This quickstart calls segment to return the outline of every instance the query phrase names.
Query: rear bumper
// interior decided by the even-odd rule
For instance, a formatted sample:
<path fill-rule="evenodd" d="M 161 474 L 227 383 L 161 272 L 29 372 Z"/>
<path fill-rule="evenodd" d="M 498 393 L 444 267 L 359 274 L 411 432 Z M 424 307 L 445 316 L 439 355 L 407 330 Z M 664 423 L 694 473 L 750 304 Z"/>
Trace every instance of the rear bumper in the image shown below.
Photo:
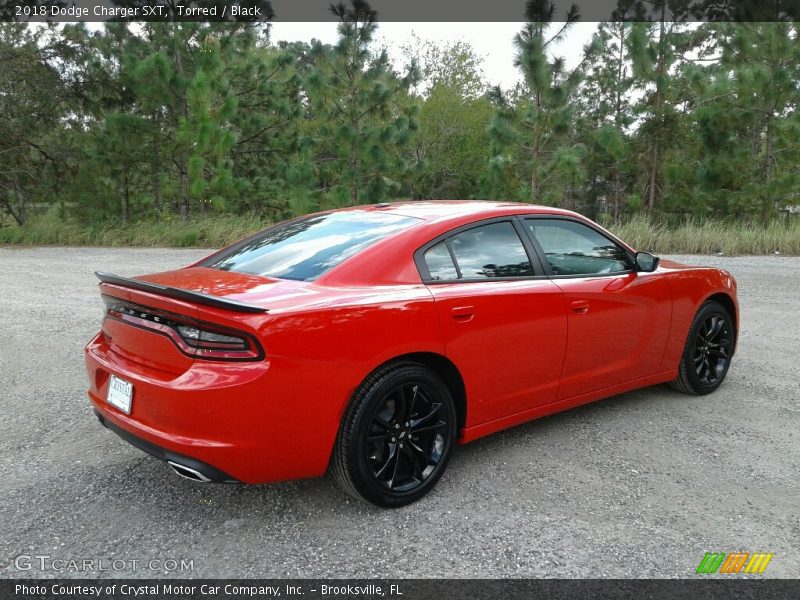
<path fill-rule="evenodd" d="M 190 457 L 178 454 L 138 437 L 107 419 L 96 409 L 95 414 L 102 425 L 132 445 L 162 461 L 186 467 L 199 474 L 208 482 L 221 483 L 236 483 L 236 480 L 217 468 Z"/>
<path fill-rule="evenodd" d="M 345 365 L 273 356 L 266 360 L 249 363 L 231 363 L 197 360 L 180 374 L 162 372 L 119 355 L 110 349 L 102 335 L 97 335 L 85 348 L 85 359 L 89 382 L 88 396 L 101 422 L 129 443 L 158 458 L 194 469 L 212 481 L 237 481 L 251 484 L 320 476 L 326 471 L 342 413 L 361 375 L 358 369 Z M 132 413 L 126 414 L 106 402 L 111 373 L 133 384 Z"/>

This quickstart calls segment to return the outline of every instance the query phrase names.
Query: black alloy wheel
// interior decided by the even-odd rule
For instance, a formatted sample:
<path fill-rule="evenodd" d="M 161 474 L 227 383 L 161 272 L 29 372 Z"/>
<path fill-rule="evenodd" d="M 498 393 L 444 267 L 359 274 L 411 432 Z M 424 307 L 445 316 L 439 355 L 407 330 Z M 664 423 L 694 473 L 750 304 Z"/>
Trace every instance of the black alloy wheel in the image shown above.
<path fill-rule="evenodd" d="M 714 385 L 724 376 L 731 358 L 732 342 L 731 329 L 722 315 L 715 313 L 708 317 L 701 325 L 695 337 L 693 364 L 696 373 L 702 384 L 709 385 Z"/>
<path fill-rule="evenodd" d="M 455 440 L 457 419 L 450 391 L 436 374 L 421 364 L 404 362 L 380 369 L 369 377 L 357 391 L 345 415 L 331 462 L 331 471 L 342 488 L 350 494 L 380 506 L 393 507 L 405 505 L 418 499 L 430 490 L 444 471 Z"/>
<path fill-rule="evenodd" d="M 373 475 L 378 483 L 389 491 L 397 492 L 408 491 L 420 486 L 436 469 L 442 459 L 450 427 L 449 418 L 441 400 L 437 399 L 435 391 L 418 382 L 411 382 L 402 384 L 384 394 L 372 417 L 370 431 L 366 439 L 365 452 Z"/>
<path fill-rule="evenodd" d="M 673 387 L 685 393 L 700 395 L 708 394 L 718 388 L 724 380 L 730 366 L 735 344 L 735 329 L 732 317 L 724 306 L 715 301 L 710 301 L 702 306 L 692 322 L 679 369 L 679 375 L 672 383 Z"/>

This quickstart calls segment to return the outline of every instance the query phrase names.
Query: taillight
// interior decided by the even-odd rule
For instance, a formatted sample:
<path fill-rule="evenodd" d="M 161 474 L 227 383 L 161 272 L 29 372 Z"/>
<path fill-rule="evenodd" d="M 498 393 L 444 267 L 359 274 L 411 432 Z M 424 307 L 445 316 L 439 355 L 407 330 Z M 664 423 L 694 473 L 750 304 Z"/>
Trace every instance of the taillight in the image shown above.
<path fill-rule="evenodd" d="M 244 351 L 248 349 L 247 341 L 243 338 L 232 335 L 223 334 L 187 325 L 178 325 L 176 329 L 186 343 L 191 346 L 197 349 L 210 350 L 218 350 L 222 349 Z"/>
<path fill-rule="evenodd" d="M 193 357 L 211 360 L 261 360 L 264 356 L 263 350 L 255 339 L 247 333 L 194 319 L 189 317 L 135 304 L 114 297 L 102 295 L 106 307 L 105 318 L 111 318 L 153 331 L 169 337 L 183 353 Z"/>

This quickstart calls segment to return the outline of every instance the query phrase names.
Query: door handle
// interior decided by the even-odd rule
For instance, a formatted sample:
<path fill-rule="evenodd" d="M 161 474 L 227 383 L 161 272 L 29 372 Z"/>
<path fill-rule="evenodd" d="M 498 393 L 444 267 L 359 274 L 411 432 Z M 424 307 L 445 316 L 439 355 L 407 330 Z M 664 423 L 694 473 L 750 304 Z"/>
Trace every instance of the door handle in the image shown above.
<path fill-rule="evenodd" d="M 474 306 L 460 306 L 458 307 L 453 307 L 451 310 L 451 315 L 456 321 L 465 322 L 471 321 L 474 317 Z"/>
<path fill-rule="evenodd" d="M 579 314 L 584 314 L 588 312 L 589 308 L 589 301 L 573 301 L 571 304 L 571 308 L 574 313 Z"/>

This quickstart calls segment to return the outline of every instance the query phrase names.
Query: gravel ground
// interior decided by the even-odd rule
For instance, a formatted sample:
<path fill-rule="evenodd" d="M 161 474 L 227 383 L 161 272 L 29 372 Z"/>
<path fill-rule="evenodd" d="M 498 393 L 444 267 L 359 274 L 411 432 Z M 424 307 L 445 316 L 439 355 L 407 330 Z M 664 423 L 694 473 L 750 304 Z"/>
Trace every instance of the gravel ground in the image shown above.
<path fill-rule="evenodd" d="M 688 397 L 658 385 L 514 428 L 457 449 L 448 471 L 434 492 L 415 505 L 387 512 L 350 500 L 326 479 L 261 486 L 195 484 L 176 477 L 160 462 L 129 446 L 97 423 L 86 400 L 82 346 L 98 329 L 102 311 L 92 270 L 99 269 L 127 275 L 178 267 L 205 254 L 196 250 L 0 247 L 0 577 L 173 575 L 171 559 L 191 559 L 193 570 L 182 575 L 217 577 L 689 577 L 706 551 L 763 551 L 775 554 L 766 574 L 775 577 L 800 576 L 800 385 L 796 370 L 800 361 L 800 257 L 677 257 L 681 261 L 725 266 L 738 278 L 743 320 L 738 352 L 725 385 L 709 398 Z M 110 571 L 76 572 L 17 568 L 19 555 L 46 555 L 52 560 L 102 560 Z M 113 571 L 111 560 L 125 561 L 123 570 Z"/>

